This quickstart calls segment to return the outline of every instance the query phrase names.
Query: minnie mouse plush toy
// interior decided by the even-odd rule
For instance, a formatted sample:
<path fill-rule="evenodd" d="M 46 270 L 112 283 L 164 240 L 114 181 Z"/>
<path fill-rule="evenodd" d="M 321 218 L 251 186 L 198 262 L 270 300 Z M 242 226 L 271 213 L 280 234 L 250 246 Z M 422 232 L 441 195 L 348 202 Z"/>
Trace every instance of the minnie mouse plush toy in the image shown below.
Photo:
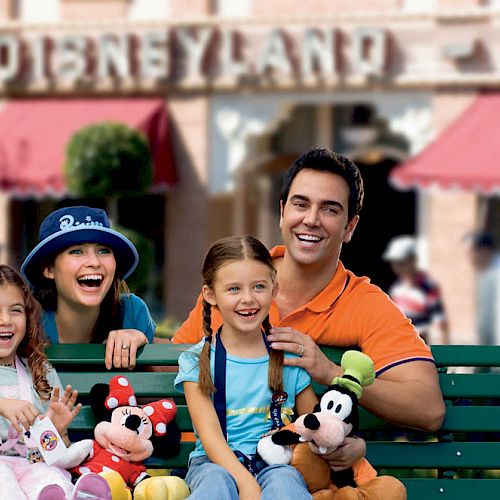
<path fill-rule="evenodd" d="M 133 500 L 179 500 L 189 496 L 189 491 L 183 480 L 174 476 L 164 476 L 148 477 L 143 461 L 153 454 L 163 457 L 174 456 L 179 452 L 180 442 L 180 431 L 174 420 L 177 410 L 174 402 L 166 399 L 138 406 L 132 387 L 126 377 L 119 375 L 112 378 L 109 384 L 97 384 L 92 387 L 90 394 L 91 404 L 97 424 L 94 431 L 95 440 L 84 440 L 74 444 L 68 451 L 72 455 L 65 458 L 64 466 L 70 470 L 75 477 L 91 472 L 98 473 L 105 477 L 110 487 L 113 500 L 131 500 L 133 491 Z"/>

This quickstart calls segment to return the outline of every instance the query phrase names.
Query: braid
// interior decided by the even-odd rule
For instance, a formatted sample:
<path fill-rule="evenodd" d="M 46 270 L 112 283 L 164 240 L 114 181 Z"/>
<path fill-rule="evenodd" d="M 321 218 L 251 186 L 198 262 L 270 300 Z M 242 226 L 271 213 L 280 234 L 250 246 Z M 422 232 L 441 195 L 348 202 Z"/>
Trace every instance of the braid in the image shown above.
<path fill-rule="evenodd" d="M 200 354 L 199 369 L 199 377 L 198 381 L 200 389 L 204 394 L 209 395 L 215 392 L 215 387 L 212 379 L 210 367 L 210 352 L 212 336 L 211 319 L 211 305 L 205 300 L 203 300 L 203 327 L 205 334 L 205 342 Z"/>
<path fill-rule="evenodd" d="M 278 350 L 270 349 L 270 356 L 268 376 L 268 385 L 272 392 L 278 391 L 281 392 L 283 391 L 283 369 L 282 371 L 284 355 L 283 351 Z M 270 334 L 271 324 L 269 319 L 269 315 L 267 315 L 262 324 L 266 337 Z"/>
<path fill-rule="evenodd" d="M 203 299 L 203 330 L 206 337 L 212 337 L 213 333 L 211 325 L 211 311 L 212 307 L 210 303 Z"/>

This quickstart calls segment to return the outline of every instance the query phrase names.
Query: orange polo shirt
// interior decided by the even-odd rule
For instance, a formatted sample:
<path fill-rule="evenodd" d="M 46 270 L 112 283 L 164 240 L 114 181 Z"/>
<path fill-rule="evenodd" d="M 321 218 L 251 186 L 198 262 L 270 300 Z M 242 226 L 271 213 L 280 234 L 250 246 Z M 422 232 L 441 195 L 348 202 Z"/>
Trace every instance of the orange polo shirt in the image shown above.
<path fill-rule="evenodd" d="M 399 364 L 417 360 L 433 361 L 430 350 L 414 329 L 411 323 L 381 289 L 374 285 L 365 277 L 359 277 L 347 270 L 339 260 L 336 272 L 329 284 L 316 296 L 307 303 L 281 319 L 277 306 L 273 303 L 269 312 L 271 324 L 276 327 L 291 327 L 313 338 L 317 344 L 342 348 L 357 346 L 373 360 L 378 375 Z M 196 343 L 203 337 L 202 316 L 202 298 L 200 294 L 195 307 L 171 341 L 175 343 Z M 222 318 L 217 310 L 212 309 L 212 328 L 214 332 L 222 325 Z M 270 251 L 274 259 L 283 257 L 285 253 L 285 246 L 277 246 Z"/>

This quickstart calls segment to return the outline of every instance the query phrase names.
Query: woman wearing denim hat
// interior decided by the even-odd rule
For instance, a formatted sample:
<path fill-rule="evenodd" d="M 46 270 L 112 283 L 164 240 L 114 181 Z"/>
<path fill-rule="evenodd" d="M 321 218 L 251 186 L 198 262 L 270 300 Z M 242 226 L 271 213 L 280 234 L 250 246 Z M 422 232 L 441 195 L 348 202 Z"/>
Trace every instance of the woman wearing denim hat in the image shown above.
<path fill-rule="evenodd" d="M 33 288 L 36 297 L 43 307 L 43 328 L 52 343 L 90 343 L 107 342 L 105 362 L 107 368 L 133 368 L 136 363 L 136 352 L 139 347 L 153 340 L 155 325 L 147 306 L 140 298 L 130 293 L 124 281 L 136 268 L 139 259 L 137 251 L 131 241 L 118 232 L 111 229 L 108 217 L 104 210 L 83 206 L 74 206 L 59 209 L 49 214 L 41 224 L 39 234 L 40 241 L 23 262 L 21 272 Z"/>

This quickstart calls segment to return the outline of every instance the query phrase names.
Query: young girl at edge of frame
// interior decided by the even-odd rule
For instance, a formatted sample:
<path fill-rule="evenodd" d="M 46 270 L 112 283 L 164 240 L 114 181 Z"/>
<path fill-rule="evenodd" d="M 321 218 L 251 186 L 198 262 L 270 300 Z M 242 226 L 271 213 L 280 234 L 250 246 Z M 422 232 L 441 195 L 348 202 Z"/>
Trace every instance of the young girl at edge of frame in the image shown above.
<path fill-rule="evenodd" d="M 229 237 L 214 243 L 207 253 L 203 268 L 204 339 L 179 357 L 179 372 L 175 382 L 176 388 L 184 393 L 197 436 L 196 446 L 190 457 L 186 480 L 192 491 L 191 499 L 270 499 L 274 500 L 287 499 L 301 500 L 311 498 L 303 477 L 290 465 L 269 465 L 255 457 L 257 444 L 262 435 L 282 425 L 282 415 L 290 416 L 295 406 L 299 414 L 311 412 L 317 400 L 310 384 L 310 378 L 306 371 L 297 367 L 283 366 L 283 352 L 270 349 L 265 338 L 271 327 L 268 314 L 271 303 L 277 291 L 276 274 L 269 252 L 261 242 L 251 237 Z M 217 333 L 211 331 L 210 315 L 212 305 L 218 308 L 225 321 Z"/>
<path fill-rule="evenodd" d="M 21 274 L 31 286 L 43 309 L 42 324 L 51 343 L 95 343 L 106 342 L 105 363 L 107 368 L 134 368 L 136 363 L 136 352 L 139 347 L 153 341 L 156 326 L 145 302 L 139 297 L 130 293 L 124 280 L 135 270 L 139 260 L 137 250 L 131 241 L 119 232 L 112 229 L 106 211 L 97 208 L 84 206 L 68 206 L 49 213 L 40 226 L 39 242 L 26 258 L 21 267 Z"/>
<path fill-rule="evenodd" d="M 55 500 L 75 497 L 80 492 L 105 494 L 110 491 L 104 478 L 93 474 L 73 486 L 70 474 L 64 469 L 38 461 L 34 442 L 30 443 L 28 438 L 23 438 L 23 429 L 28 430 L 39 416 L 48 415 L 68 447 L 70 445 L 67 434 L 67 428 L 81 409 L 81 404 L 75 405 L 78 393 L 68 385 L 61 396 L 62 388 L 58 375 L 48 362 L 43 349 L 47 343 L 40 322 L 41 308 L 19 274 L 8 265 L 0 265 L 0 492 L 0 496 L 12 500 L 24 499 Z"/>

